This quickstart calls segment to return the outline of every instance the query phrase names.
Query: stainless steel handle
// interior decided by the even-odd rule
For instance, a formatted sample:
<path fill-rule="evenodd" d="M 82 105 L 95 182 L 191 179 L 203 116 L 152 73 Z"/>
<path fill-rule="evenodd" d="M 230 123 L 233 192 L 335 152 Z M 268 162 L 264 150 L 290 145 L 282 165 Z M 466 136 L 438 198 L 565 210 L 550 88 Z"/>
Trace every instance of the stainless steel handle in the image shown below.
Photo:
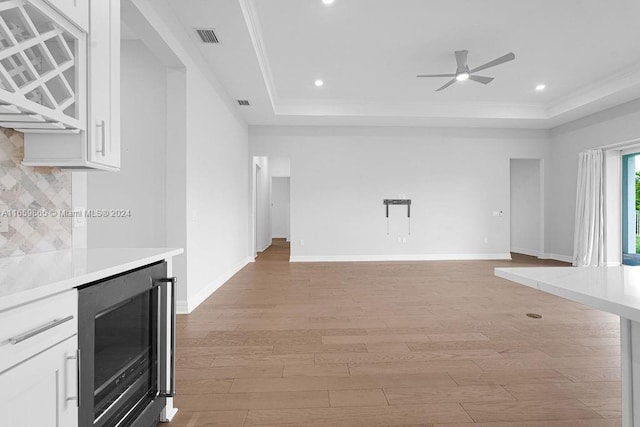
<path fill-rule="evenodd" d="M 169 283 L 171 291 L 170 304 L 170 310 L 169 314 L 170 320 L 170 336 L 169 351 L 170 355 L 169 384 L 169 390 L 165 391 L 161 391 L 157 394 L 161 397 L 174 397 L 176 389 L 175 382 L 175 359 L 176 337 L 176 312 L 175 308 L 176 300 L 176 291 L 177 277 L 172 277 L 168 278 L 157 279 L 156 282 L 161 283 Z"/>
<path fill-rule="evenodd" d="M 96 151 L 99 153 L 103 156 L 105 155 L 106 149 L 106 139 L 105 134 L 106 136 L 106 131 L 105 120 L 102 120 L 100 123 L 96 124 L 96 128 L 100 128 L 101 130 L 101 149 Z"/>
<path fill-rule="evenodd" d="M 44 325 L 24 333 L 15 337 L 9 338 L 9 342 L 14 345 L 26 340 L 46 331 L 69 321 L 75 317 L 72 315 L 69 316 L 61 319 L 56 319 Z"/>
<path fill-rule="evenodd" d="M 75 400 L 77 407 L 80 407 L 80 399 L 81 393 L 80 389 L 81 385 L 80 379 L 81 371 L 81 364 L 80 349 L 78 349 L 75 356 L 68 356 L 66 360 L 76 360 L 76 396 L 68 397 L 65 399 L 68 401 Z"/>

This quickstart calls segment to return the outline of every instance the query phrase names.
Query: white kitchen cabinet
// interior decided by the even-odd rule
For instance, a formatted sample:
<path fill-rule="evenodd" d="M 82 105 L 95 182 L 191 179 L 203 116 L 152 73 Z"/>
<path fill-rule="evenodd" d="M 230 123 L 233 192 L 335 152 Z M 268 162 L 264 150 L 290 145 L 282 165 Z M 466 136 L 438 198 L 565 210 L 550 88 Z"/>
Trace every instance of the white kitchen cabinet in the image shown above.
<path fill-rule="evenodd" d="M 87 111 L 85 128 L 75 135 L 64 131 L 55 131 L 31 132 L 25 134 L 25 152 L 23 164 L 27 166 L 56 166 L 72 169 L 97 169 L 115 171 L 120 169 L 120 0 L 90 0 L 88 4 L 89 8 L 89 32 L 87 36 Z"/>
<path fill-rule="evenodd" d="M 78 425 L 77 393 L 77 336 L 74 336 L 40 353 L 0 375 L 0 425 L 15 427 L 74 427 Z"/>
<path fill-rule="evenodd" d="M 91 0 L 90 42 L 89 57 L 90 64 L 89 87 L 89 102 L 90 100 L 88 131 L 90 140 L 89 161 L 103 165 L 119 168 L 120 164 L 120 36 L 119 28 L 120 16 L 120 0 Z"/>
<path fill-rule="evenodd" d="M 56 426 L 75 427 L 78 422 L 77 390 L 79 367 L 78 363 L 77 318 L 77 291 L 73 289 L 53 296 L 0 311 L 0 324 L 4 325 L 0 332 L 0 425 L 13 427 Z"/>
<path fill-rule="evenodd" d="M 86 33 L 65 19 L 42 0 L 7 0 L 0 3 L 0 126 L 28 131 L 55 131 L 76 132 L 86 127 L 86 102 L 85 97 Z"/>

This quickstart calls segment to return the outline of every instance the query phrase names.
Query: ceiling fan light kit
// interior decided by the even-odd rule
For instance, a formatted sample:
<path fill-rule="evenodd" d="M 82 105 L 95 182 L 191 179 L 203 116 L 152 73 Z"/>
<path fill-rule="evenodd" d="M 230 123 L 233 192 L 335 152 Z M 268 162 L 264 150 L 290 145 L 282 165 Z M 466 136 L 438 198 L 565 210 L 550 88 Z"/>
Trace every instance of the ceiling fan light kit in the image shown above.
<path fill-rule="evenodd" d="M 453 78 L 435 91 L 440 91 L 459 81 L 471 80 L 486 85 L 495 79 L 495 78 L 475 75 L 474 73 L 480 71 L 490 68 L 515 59 L 515 54 L 511 52 L 473 69 L 469 69 L 467 62 L 468 51 L 466 50 L 455 51 L 455 54 L 457 66 L 455 74 L 430 74 L 418 75 L 419 78 L 426 77 L 448 77 Z"/>

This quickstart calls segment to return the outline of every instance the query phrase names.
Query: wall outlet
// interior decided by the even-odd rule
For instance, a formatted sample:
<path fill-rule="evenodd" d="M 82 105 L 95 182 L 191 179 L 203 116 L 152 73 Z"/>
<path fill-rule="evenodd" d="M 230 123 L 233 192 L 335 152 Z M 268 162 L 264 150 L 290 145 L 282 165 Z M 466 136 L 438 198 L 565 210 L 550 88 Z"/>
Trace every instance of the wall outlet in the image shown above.
<path fill-rule="evenodd" d="M 7 217 L 0 217 L 0 233 L 7 233 L 9 230 L 9 218 Z"/>

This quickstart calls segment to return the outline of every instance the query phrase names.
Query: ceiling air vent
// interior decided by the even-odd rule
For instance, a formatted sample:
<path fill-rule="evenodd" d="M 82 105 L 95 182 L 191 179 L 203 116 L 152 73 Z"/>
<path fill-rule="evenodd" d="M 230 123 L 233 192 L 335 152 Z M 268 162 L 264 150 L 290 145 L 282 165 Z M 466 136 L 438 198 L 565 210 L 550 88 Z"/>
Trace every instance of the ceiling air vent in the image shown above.
<path fill-rule="evenodd" d="M 195 30 L 198 35 L 204 44 L 205 43 L 211 43 L 215 44 L 220 43 L 218 38 L 214 30 L 215 29 L 198 29 L 196 28 Z"/>
<path fill-rule="evenodd" d="M 238 104 L 241 106 L 249 106 L 250 104 L 248 100 L 237 100 Z"/>

